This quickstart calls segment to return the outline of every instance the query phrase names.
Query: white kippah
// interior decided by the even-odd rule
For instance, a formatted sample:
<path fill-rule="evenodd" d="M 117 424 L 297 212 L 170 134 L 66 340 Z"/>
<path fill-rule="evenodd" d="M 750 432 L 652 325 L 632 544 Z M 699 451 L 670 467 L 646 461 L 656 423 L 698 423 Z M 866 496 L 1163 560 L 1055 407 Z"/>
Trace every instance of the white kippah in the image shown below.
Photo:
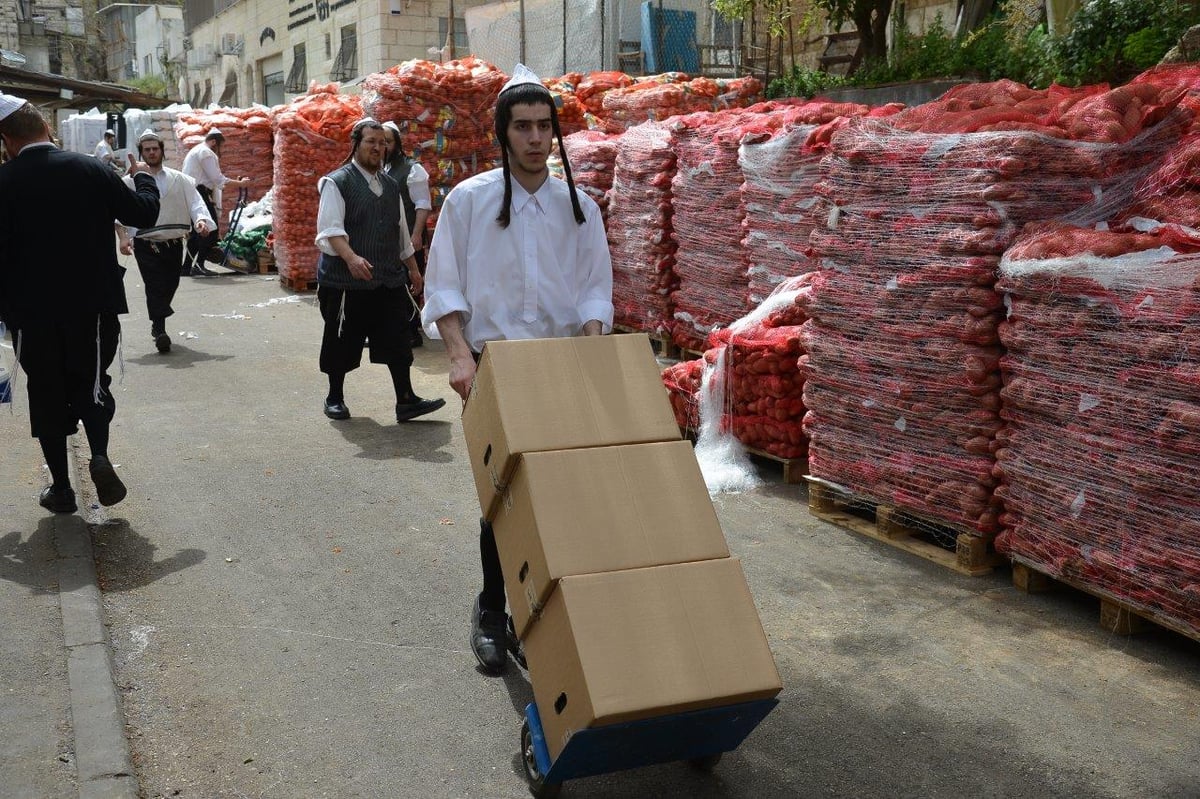
<path fill-rule="evenodd" d="M 389 129 L 393 131 L 399 135 L 403 135 L 397 123 L 389 120 L 381 124 L 383 128 Z"/>
<path fill-rule="evenodd" d="M 24 99 L 11 95 L 0 93 L 0 120 L 4 119 L 27 103 Z"/>
<path fill-rule="evenodd" d="M 535 73 L 523 64 L 519 63 L 515 65 L 512 76 L 506 84 L 501 88 L 500 95 L 512 88 L 522 85 L 530 84 L 545 89 L 544 85 Z"/>
<path fill-rule="evenodd" d="M 161 136 L 149 128 L 138 136 L 137 142 L 140 143 L 146 140 L 156 140 L 161 144 L 163 140 Z"/>
<path fill-rule="evenodd" d="M 104 135 L 109 136 L 114 136 L 115 138 L 115 132 L 111 129 L 107 129 L 104 131 Z"/>

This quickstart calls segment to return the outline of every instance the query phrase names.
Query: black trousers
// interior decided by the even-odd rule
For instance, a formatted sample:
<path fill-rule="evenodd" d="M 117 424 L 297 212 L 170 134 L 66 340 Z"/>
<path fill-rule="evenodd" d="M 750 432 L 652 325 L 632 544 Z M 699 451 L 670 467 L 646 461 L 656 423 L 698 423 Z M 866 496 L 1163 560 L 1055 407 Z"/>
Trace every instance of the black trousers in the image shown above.
<path fill-rule="evenodd" d="M 220 217 L 214 204 L 214 198 L 212 190 L 205 186 L 197 185 L 197 189 L 212 219 L 216 223 L 214 229 L 207 234 L 202 235 L 193 230 L 188 237 L 187 251 L 188 263 L 202 266 L 206 255 L 209 251 L 218 246 L 220 239 Z"/>
<path fill-rule="evenodd" d="M 480 604 L 483 609 L 500 612 L 504 610 L 506 604 L 505 583 L 492 525 L 481 517 L 480 522 L 480 549 L 483 578 L 483 589 L 480 596 Z M 477 365 L 481 357 L 480 353 L 472 353 Z"/>
<path fill-rule="evenodd" d="M 120 335 L 120 326 L 116 313 L 70 315 L 65 318 L 46 318 L 27 323 L 14 330 L 14 342 L 18 350 L 21 369 L 25 373 L 30 406 L 31 433 L 34 438 L 68 436 L 77 432 L 81 419 L 88 425 L 106 425 L 112 421 L 116 405 L 109 388 L 112 381 L 107 372 L 115 357 Z"/>
<path fill-rule="evenodd" d="M 185 241 L 181 238 L 170 241 L 156 242 L 135 238 L 133 246 L 135 258 L 144 283 L 148 315 L 152 322 L 161 321 L 175 313 L 170 305 L 179 286 Z"/>
<path fill-rule="evenodd" d="M 413 363 L 410 318 L 414 312 L 406 286 L 345 290 L 322 285 L 318 287 L 318 301 L 324 324 L 319 363 L 321 372 L 328 374 L 345 374 L 360 366 L 364 346 L 368 346 L 371 363 L 408 367 Z"/>

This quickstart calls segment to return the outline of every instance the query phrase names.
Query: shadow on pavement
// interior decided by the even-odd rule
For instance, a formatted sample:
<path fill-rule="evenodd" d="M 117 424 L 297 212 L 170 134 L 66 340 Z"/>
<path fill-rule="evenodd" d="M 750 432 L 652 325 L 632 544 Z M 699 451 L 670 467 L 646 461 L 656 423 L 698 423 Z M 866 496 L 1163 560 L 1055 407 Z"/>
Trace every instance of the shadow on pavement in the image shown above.
<path fill-rule="evenodd" d="M 171 350 L 168 354 L 153 352 L 125 359 L 127 363 L 149 366 L 163 366 L 169 368 L 189 368 L 198 363 L 209 361 L 218 362 L 228 360 L 235 356 L 225 354 L 215 355 L 188 348 L 177 341 L 173 341 Z"/>
<path fill-rule="evenodd" d="M 48 516 L 38 521 L 37 527 L 27 540 L 23 540 L 23 532 L 12 531 L 0 536 L 0 580 L 28 586 L 37 593 L 54 593 L 59 590 L 53 570 L 48 565 L 55 559 L 54 538 L 54 519 Z"/>
<path fill-rule="evenodd" d="M 114 592 L 130 590 L 150 584 L 165 576 L 202 563 L 208 555 L 205 551 L 191 548 L 180 550 L 170 557 L 160 560 L 155 560 L 156 545 L 132 529 L 125 519 L 111 519 L 103 524 L 92 526 L 91 530 L 101 590 Z"/>
<path fill-rule="evenodd" d="M 452 426 L 450 422 L 432 420 L 424 421 L 419 420 L 398 424 L 393 422 L 382 424 L 374 419 L 363 417 L 353 417 L 349 420 L 332 423 L 347 441 L 359 447 L 362 451 L 356 456 L 377 460 L 403 458 L 426 463 L 450 463 L 453 459 L 453 454 L 445 449 L 452 439 Z"/>

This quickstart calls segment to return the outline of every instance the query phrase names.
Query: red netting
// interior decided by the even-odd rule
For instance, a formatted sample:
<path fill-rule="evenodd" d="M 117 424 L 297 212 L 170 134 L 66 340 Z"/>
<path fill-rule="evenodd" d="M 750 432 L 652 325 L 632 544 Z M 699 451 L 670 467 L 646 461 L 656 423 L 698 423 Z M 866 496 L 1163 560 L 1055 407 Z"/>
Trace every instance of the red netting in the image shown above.
<path fill-rule="evenodd" d="M 359 97 L 339 95 L 334 84 L 324 86 L 312 85 L 307 94 L 280 108 L 275 116 L 273 233 L 275 238 L 275 255 L 280 278 L 299 284 L 315 281 L 319 252 L 315 245 L 317 211 L 319 203 L 317 180 L 343 163 L 349 152 L 350 130 L 363 115 Z"/>
<path fill-rule="evenodd" d="M 731 79 L 691 78 L 684 73 L 671 72 L 644 78 L 639 82 L 623 88 L 613 88 L 604 93 L 602 103 L 608 122 L 627 128 L 649 120 L 664 120 L 671 116 L 723 109 L 748 106 L 760 99 L 763 86 L 760 81 L 752 77 Z"/>
<path fill-rule="evenodd" d="M 998 529 L 998 502 L 993 495 L 992 454 L 1000 421 L 998 324 L 1004 313 L 993 290 L 995 265 L 1024 222 L 1064 217 L 1099 220 L 1130 200 L 1135 186 L 1190 125 L 1191 114 L 1165 102 L 1138 117 L 1142 122 L 1170 106 L 1162 120 L 1121 145 L 1078 142 L 1026 132 L 927 134 L 896 129 L 898 125 L 937 130 L 968 128 L 961 115 L 975 113 L 976 94 L 1012 108 L 1036 103 L 1041 110 L 1059 93 L 1058 112 L 1097 97 L 1116 102 L 1111 92 L 1053 90 L 1041 96 L 1011 83 L 967 87 L 922 110 L 901 112 L 888 121 L 852 120 L 835 132 L 816 192 L 830 203 L 810 240 L 822 267 L 808 303 L 812 322 L 804 327 L 806 430 L 810 433 L 810 472 L 873 500 L 903 507 L 933 519 L 987 533 Z M 1098 102 L 1080 108 L 1104 109 Z"/>
<path fill-rule="evenodd" d="M 496 99 L 508 76 L 487 62 L 473 57 L 442 63 L 420 60 L 411 60 L 364 78 L 362 95 L 364 112 L 380 121 L 395 121 L 401 130 L 405 150 L 419 159 L 429 174 L 435 214 L 446 194 L 462 180 L 498 166 L 500 154 L 494 135 L 494 107 Z"/>
<path fill-rule="evenodd" d="M 999 438 L 996 472 L 1005 509 L 996 547 L 1052 575 L 1081 581 L 1102 593 L 1165 616 L 1200 635 L 1200 356 L 1193 345 L 1200 331 L 1200 256 L 1147 247 L 1144 239 L 1133 240 L 1136 250 L 1117 255 L 1127 233 L 1087 230 L 1083 236 L 1067 231 L 1050 261 L 1038 259 L 1045 248 L 1022 240 L 1003 260 L 999 285 L 1012 309 L 999 331 L 1007 352 L 1001 363 L 1004 379 L 1002 415 L 1006 425 Z M 1159 233 L 1163 245 L 1177 245 L 1181 231 L 1164 230 Z M 1031 230 L 1032 239 L 1044 239 L 1055 231 Z M 1095 257 L 1092 250 L 1114 253 L 1113 257 Z"/>
<path fill-rule="evenodd" d="M 618 136 L 597 131 L 580 131 L 564 138 L 564 144 L 577 188 L 591 197 L 598 205 L 607 224 L 609 201 L 609 192 L 612 188 L 619 143 Z"/>
<path fill-rule="evenodd" d="M 671 148 L 670 132 L 660 123 L 647 123 L 633 128 L 619 138 L 607 230 L 613 267 L 613 297 L 616 325 L 654 333 L 665 333 L 671 317 L 670 293 L 675 287 L 676 280 L 674 272 L 675 244 L 670 234 L 672 214 L 671 183 L 676 167 L 676 157 Z"/>

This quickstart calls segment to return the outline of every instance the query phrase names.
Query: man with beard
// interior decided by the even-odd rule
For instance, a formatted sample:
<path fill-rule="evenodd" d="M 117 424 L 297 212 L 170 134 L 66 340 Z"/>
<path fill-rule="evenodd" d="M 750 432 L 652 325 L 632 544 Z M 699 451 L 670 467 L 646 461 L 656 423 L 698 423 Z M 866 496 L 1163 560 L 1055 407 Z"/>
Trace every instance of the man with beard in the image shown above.
<path fill-rule="evenodd" d="M 151 334 L 158 352 L 167 354 L 171 347 L 171 340 L 165 329 L 165 319 L 174 313 L 171 304 L 179 285 L 186 240 L 192 228 L 202 237 L 217 226 L 209 214 L 193 179 L 179 171 L 163 166 L 163 140 L 151 130 L 147 130 L 138 137 L 137 146 L 139 155 L 156 181 L 160 197 L 160 210 L 155 225 L 144 228 L 128 228 L 118 223 L 117 228 L 121 253 L 134 255 L 144 283 L 148 315 L 151 322 Z M 134 180 L 128 175 L 124 180 L 132 189 Z"/>
<path fill-rule="evenodd" d="M 445 399 L 423 399 L 414 393 L 409 372 L 413 359 L 409 323 L 415 304 L 411 293 L 420 293 L 423 282 L 408 233 L 397 181 L 383 170 L 386 132 L 378 122 L 368 117 L 355 124 L 351 136 L 352 150 L 344 165 L 320 179 L 316 245 L 322 251 L 318 266 L 318 301 L 324 322 L 319 369 L 328 376 L 329 388 L 323 411 L 329 419 L 345 420 L 351 417 L 343 395 L 345 375 L 360 365 L 365 343 L 369 341 L 371 362 L 388 365 L 396 395 L 396 421 L 401 424 L 443 407 Z"/>

